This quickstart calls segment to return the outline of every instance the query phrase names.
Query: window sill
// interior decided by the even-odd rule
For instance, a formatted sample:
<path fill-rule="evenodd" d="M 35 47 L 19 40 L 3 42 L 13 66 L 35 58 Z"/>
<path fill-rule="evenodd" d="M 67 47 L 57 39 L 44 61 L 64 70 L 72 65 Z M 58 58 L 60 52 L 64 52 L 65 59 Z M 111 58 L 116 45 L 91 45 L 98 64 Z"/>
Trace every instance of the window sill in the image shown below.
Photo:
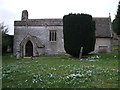
<path fill-rule="evenodd" d="M 52 43 L 58 42 L 56 41 L 48 41 Z"/>

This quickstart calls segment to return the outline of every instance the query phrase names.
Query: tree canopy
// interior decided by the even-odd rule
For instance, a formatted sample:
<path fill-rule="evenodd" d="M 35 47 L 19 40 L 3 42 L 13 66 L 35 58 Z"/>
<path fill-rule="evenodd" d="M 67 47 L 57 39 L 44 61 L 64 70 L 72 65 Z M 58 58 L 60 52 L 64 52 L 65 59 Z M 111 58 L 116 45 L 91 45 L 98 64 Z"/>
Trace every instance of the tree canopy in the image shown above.
<path fill-rule="evenodd" d="M 95 39 L 95 23 L 96 22 L 92 21 L 92 16 L 87 14 L 68 14 L 70 15 L 65 15 L 63 18 L 63 26 L 64 42 L 64 46 L 66 53 L 67 53 L 73 56 L 78 57 L 79 57 L 79 55 L 81 47 L 83 47 L 83 55 L 87 54 L 92 51 L 94 51 Z"/>
<path fill-rule="evenodd" d="M 5 23 L 1 23 L 0 26 L 0 30 L 2 33 L 2 52 L 3 54 L 7 52 L 8 46 L 10 50 L 11 48 L 10 52 L 13 52 L 13 41 L 14 37 L 12 35 L 8 35 L 7 32 L 8 32 L 8 28 L 3 24 Z"/>
<path fill-rule="evenodd" d="M 113 21 L 112 26 L 113 24 L 113 31 L 118 35 L 120 35 L 120 0 L 118 6 L 117 14 L 114 20 Z"/>

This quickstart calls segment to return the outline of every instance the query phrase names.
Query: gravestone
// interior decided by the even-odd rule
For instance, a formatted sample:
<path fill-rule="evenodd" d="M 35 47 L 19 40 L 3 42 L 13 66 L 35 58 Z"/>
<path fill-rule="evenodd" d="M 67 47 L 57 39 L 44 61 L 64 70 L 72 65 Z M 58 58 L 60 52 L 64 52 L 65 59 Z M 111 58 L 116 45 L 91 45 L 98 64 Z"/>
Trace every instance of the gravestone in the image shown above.
<path fill-rule="evenodd" d="M 16 59 L 19 60 L 20 58 L 20 51 L 17 51 L 16 55 Z"/>

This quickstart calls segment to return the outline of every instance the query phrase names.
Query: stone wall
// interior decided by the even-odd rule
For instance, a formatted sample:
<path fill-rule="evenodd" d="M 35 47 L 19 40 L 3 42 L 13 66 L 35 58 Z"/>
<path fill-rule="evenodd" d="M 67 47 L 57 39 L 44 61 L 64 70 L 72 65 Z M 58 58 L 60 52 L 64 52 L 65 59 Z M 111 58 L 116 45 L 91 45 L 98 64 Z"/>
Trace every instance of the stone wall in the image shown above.
<path fill-rule="evenodd" d="M 96 50 L 93 52 L 98 52 L 96 53 L 101 52 L 111 52 L 112 50 L 112 41 L 111 40 L 113 39 L 109 38 L 96 38 L 95 49 Z M 100 52 L 100 47 L 107 47 L 107 50 L 101 51 Z"/>
<path fill-rule="evenodd" d="M 40 39 L 45 46 L 44 49 L 46 51 L 43 51 L 45 55 L 46 54 L 54 54 L 61 53 L 65 53 L 64 48 L 63 33 L 63 27 L 61 26 L 15 26 L 14 29 L 14 55 L 18 52 L 16 51 L 20 51 L 21 53 L 20 44 L 22 41 L 28 34 L 32 36 L 35 36 Z M 57 36 L 57 40 L 54 42 L 49 41 L 49 30 L 56 30 Z M 40 54 L 41 48 L 38 48 L 39 56 Z M 34 51 L 34 56 L 36 56 L 35 52 Z"/>
<path fill-rule="evenodd" d="M 33 44 L 33 56 L 35 56 L 45 54 L 54 54 L 65 53 L 64 47 L 63 30 L 63 23 L 62 19 L 28 19 L 28 16 L 25 20 L 17 21 L 14 22 L 14 54 L 15 56 L 18 50 L 19 52 L 20 50 L 21 56 L 25 56 L 25 49 L 21 50 L 21 48 L 25 48 L 25 45 L 27 41 L 23 43 L 25 44 L 21 47 L 21 43 L 27 36 L 28 35 L 35 37 L 41 41 L 44 45 L 46 47 L 42 48 L 37 47 L 37 45 L 32 42 Z M 109 22 L 110 21 L 109 18 L 94 18 L 94 19 L 96 22 L 96 37 L 95 52 L 99 52 L 100 50 L 100 48 L 107 48 L 106 52 L 111 52 L 112 50 L 112 41 L 111 37 L 112 37 L 110 33 L 110 27 L 111 29 Z M 56 41 L 49 41 L 49 30 L 55 30 L 57 34 L 57 36 Z"/>

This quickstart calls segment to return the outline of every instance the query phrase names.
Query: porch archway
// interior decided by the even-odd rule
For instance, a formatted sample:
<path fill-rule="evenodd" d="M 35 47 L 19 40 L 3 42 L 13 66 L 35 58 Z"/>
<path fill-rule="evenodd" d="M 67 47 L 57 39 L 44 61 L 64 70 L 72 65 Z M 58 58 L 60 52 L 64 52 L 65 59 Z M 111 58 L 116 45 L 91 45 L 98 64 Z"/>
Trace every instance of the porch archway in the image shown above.
<path fill-rule="evenodd" d="M 25 50 L 25 56 L 28 57 L 34 56 L 33 55 L 33 45 L 31 41 L 30 40 L 26 43 Z"/>

